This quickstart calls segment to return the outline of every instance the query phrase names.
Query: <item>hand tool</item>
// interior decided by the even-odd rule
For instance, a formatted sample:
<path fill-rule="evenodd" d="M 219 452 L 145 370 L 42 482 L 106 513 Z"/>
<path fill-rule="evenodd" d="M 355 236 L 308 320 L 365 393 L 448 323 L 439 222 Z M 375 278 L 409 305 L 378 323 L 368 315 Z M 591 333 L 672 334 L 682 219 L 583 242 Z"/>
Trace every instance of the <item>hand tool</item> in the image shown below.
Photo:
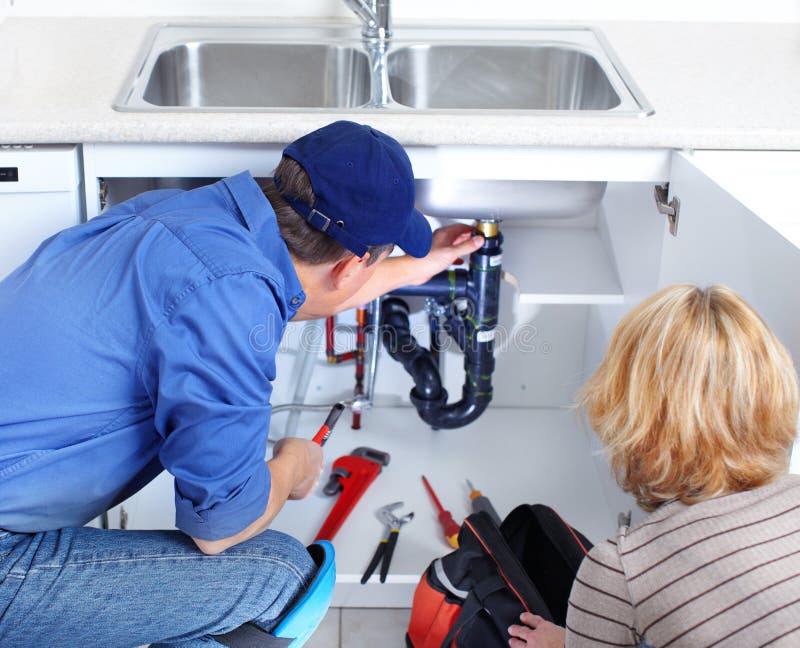
<path fill-rule="evenodd" d="M 382 507 L 375 513 L 386 526 L 388 531 L 381 540 L 360 582 L 365 585 L 379 564 L 381 565 L 380 574 L 380 582 L 385 583 L 391 561 L 399 536 L 400 528 L 413 519 L 415 513 L 411 512 L 401 517 L 396 516 L 391 512 L 395 509 L 403 506 L 403 501 L 398 501 Z"/>
<path fill-rule="evenodd" d="M 438 512 L 438 519 L 443 529 L 446 541 L 454 548 L 458 548 L 458 535 L 460 530 L 460 526 L 454 520 L 451 513 L 443 507 L 424 474 L 422 480 L 427 490 L 431 497 Z"/>
<path fill-rule="evenodd" d="M 334 405 L 322 426 L 311 440 L 321 446 L 324 446 L 331 434 L 335 425 L 345 408 L 343 403 L 339 402 Z"/>
<path fill-rule="evenodd" d="M 367 447 L 358 447 L 349 454 L 341 457 L 334 461 L 328 483 L 323 489 L 324 494 L 331 496 L 339 494 L 337 501 L 317 534 L 315 541 L 322 540 L 332 540 L 351 511 L 360 498 L 382 470 L 390 461 L 390 454 Z"/>
<path fill-rule="evenodd" d="M 472 508 L 473 512 L 483 511 L 487 513 L 499 528 L 501 522 L 500 518 L 490 501 L 487 497 L 483 495 L 481 491 L 476 489 L 475 488 L 469 479 L 466 480 L 468 486 L 471 491 L 469 495 L 472 503 Z"/>

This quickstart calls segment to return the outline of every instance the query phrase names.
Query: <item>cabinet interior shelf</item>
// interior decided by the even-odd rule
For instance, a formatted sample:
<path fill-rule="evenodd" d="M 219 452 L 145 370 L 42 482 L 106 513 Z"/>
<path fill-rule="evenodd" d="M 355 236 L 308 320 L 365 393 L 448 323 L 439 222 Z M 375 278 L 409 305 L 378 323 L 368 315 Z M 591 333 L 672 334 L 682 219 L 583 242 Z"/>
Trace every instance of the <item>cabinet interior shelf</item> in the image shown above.
<path fill-rule="evenodd" d="M 434 431 L 420 420 L 413 408 L 376 408 L 363 413 L 361 430 L 351 430 L 349 416 L 343 417 L 325 448 L 327 481 L 331 461 L 363 444 L 390 453 L 391 460 L 367 491 L 333 540 L 337 553 L 337 584 L 334 604 L 357 607 L 384 606 L 410 607 L 414 587 L 430 561 L 453 550 L 446 544 L 432 504 L 420 480 L 423 473 L 429 479 L 445 507 L 460 521 L 469 513 L 467 477 L 490 498 L 502 518 L 521 503 L 547 503 L 595 542 L 614 534 L 617 512 L 631 508 L 626 496 L 615 486 L 603 459 L 593 452 L 594 439 L 581 426 L 573 410 L 552 408 L 490 408 L 473 424 L 461 429 Z M 387 583 L 380 584 L 375 576 L 365 587 L 358 582 L 384 530 L 374 513 L 380 506 L 397 501 L 405 503 L 399 512 L 413 511 L 416 517 L 402 529 Z M 302 502 L 288 502 L 273 526 L 310 543 L 334 502 L 318 490 L 311 498 Z M 303 413 L 298 430 L 314 430 L 319 424 L 319 413 Z"/>
<path fill-rule="evenodd" d="M 523 304 L 610 304 L 623 303 L 624 297 L 615 264 L 598 230 L 594 229 L 530 227 L 504 231 L 503 255 L 504 259 L 503 268 L 515 276 L 520 285 L 519 301 Z"/>

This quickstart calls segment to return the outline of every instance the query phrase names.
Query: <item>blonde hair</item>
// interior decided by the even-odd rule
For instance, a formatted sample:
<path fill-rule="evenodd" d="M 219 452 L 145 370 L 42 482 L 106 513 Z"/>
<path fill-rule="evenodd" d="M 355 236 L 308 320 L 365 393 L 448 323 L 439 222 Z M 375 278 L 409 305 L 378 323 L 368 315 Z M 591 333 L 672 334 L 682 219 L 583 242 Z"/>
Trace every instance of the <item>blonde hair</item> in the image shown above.
<path fill-rule="evenodd" d="M 769 483 L 787 471 L 791 447 L 797 432 L 798 402 L 797 378 L 790 356 L 758 314 L 744 300 L 727 287 L 716 285 L 703 290 L 690 285 L 677 285 L 662 290 L 633 309 L 617 326 L 602 364 L 582 390 L 578 404 L 608 450 L 612 469 L 621 488 L 633 494 L 644 509 L 653 510 L 665 501 L 678 499 L 689 504 L 731 492 L 747 490 Z"/>

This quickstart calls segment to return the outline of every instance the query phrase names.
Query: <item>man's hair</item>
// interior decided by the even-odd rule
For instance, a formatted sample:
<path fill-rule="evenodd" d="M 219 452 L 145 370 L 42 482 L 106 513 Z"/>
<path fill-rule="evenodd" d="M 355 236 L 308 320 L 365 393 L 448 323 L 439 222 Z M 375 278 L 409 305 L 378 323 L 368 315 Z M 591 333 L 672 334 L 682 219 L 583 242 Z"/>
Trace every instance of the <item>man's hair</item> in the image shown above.
<path fill-rule="evenodd" d="M 293 257 L 300 261 L 310 264 L 322 264 L 336 262 L 353 253 L 327 235 L 309 225 L 283 198 L 272 179 L 268 179 L 261 188 L 275 211 L 281 235 Z M 279 178 L 283 193 L 291 199 L 313 205 L 316 199 L 309 177 L 299 163 L 289 157 L 283 157 L 273 173 L 273 177 Z M 370 265 L 378 260 L 383 253 L 393 249 L 394 244 L 373 245 L 368 248 L 369 258 L 366 265 Z"/>
<path fill-rule="evenodd" d="M 603 362 L 580 394 L 579 405 L 609 451 L 611 466 L 622 489 L 634 495 L 642 508 L 653 510 L 668 500 L 678 499 L 689 504 L 728 493 L 752 489 L 771 482 L 787 471 L 798 418 L 798 380 L 789 354 L 757 313 L 738 295 L 724 286 L 712 286 L 704 290 L 688 285 L 676 285 L 660 291 L 632 310 L 617 326 Z"/>

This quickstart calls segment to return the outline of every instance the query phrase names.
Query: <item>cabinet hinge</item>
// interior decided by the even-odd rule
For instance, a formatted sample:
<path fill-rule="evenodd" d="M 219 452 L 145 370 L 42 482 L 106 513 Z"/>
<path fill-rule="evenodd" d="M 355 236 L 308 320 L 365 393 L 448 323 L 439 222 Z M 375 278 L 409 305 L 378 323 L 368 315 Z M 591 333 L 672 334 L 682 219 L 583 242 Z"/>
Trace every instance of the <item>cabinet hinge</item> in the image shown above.
<path fill-rule="evenodd" d="M 657 209 L 659 213 L 666 215 L 669 223 L 669 231 L 673 236 L 677 236 L 678 224 L 680 205 L 680 199 L 676 196 L 668 201 L 669 187 L 669 183 L 666 183 L 662 186 L 657 184 L 654 188 L 654 195 Z"/>

